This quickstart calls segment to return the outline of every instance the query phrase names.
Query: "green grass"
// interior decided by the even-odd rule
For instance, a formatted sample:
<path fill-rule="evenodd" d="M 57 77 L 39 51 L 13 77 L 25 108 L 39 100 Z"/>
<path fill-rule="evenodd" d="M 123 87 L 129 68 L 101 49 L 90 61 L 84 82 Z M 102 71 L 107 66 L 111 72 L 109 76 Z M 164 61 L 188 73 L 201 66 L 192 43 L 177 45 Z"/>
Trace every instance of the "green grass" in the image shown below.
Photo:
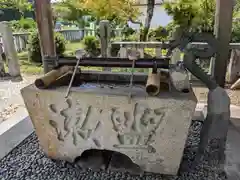
<path fill-rule="evenodd" d="M 28 74 L 42 74 L 43 72 L 43 65 L 42 67 L 41 63 L 36 63 L 28 60 L 28 52 L 20 52 L 22 53 L 18 53 L 18 55 L 20 66 L 21 73 Z M 64 54 L 64 55 L 69 56 L 73 56 L 75 55 L 75 51 L 80 48 L 83 48 L 83 44 L 82 46 L 81 42 L 75 42 L 73 43 L 68 43 L 66 46 L 66 50 Z M 99 68 L 95 68 L 94 70 L 99 70 Z M 88 67 L 87 70 L 89 69 Z M 7 67 L 6 68 L 7 70 Z"/>
<path fill-rule="evenodd" d="M 66 46 L 66 50 L 64 54 L 64 55 L 69 56 L 74 56 L 75 54 L 75 52 L 76 50 L 84 47 L 82 43 L 80 42 L 71 42 L 73 43 L 68 43 Z"/>
<path fill-rule="evenodd" d="M 27 52 L 23 52 L 18 54 L 20 65 L 20 67 L 21 73 L 28 74 L 42 74 L 43 72 L 43 68 L 41 64 L 42 63 L 35 63 L 28 60 L 28 54 Z"/>

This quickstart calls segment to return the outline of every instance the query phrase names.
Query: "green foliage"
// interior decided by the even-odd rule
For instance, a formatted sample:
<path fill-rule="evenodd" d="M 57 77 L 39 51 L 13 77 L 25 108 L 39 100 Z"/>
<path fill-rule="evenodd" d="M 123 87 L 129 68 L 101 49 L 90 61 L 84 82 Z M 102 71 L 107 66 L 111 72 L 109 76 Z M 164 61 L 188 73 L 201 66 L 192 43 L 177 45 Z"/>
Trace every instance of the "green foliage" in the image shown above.
<path fill-rule="evenodd" d="M 233 22 L 232 27 L 232 40 L 230 40 L 234 43 L 239 43 L 240 41 L 240 20 L 239 22 L 240 14 L 240 0 L 236 0 L 236 4 L 234 8 L 234 15 L 233 13 L 234 18 L 238 19 L 237 20 Z"/>
<path fill-rule="evenodd" d="M 54 34 L 55 38 L 54 36 L 55 40 L 56 52 L 57 55 L 63 55 L 64 51 L 66 50 L 66 46 L 67 42 L 64 37 L 61 33 L 56 33 Z"/>
<path fill-rule="evenodd" d="M 10 24 L 12 28 L 15 32 L 24 31 L 34 31 L 36 29 L 36 25 L 37 26 L 35 21 L 31 18 L 22 18 L 18 21 L 16 20 L 10 21 Z"/>
<path fill-rule="evenodd" d="M 236 3 L 234 7 L 234 11 L 233 16 L 239 18 L 240 16 L 240 0 L 237 0 L 235 1 Z"/>
<path fill-rule="evenodd" d="M 187 28 L 192 31 L 205 31 L 210 32 L 208 31 L 213 31 L 214 22 L 215 10 L 216 6 L 215 4 L 215 0 L 176 0 L 178 1 L 171 2 L 167 2 L 163 5 L 165 9 L 168 14 L 169 15 L 173 17 L 173 24 L 175 24 L 171 27 L 176 27 L 176 25 L 180 26 L 183 28 Z"/>
<path fill-rule="evenodd" d="M 140 12 L 139 13 L 139 8 L 133 5 L 136 3 L 132 0 L 75 0 L 76 2 L 76 6 L 80 8 L 84 8 L 88 10 L 91 16 L 95 17 L 97 22 L 101 20 L 109 20 L 111 23 L 114 28 L 118 25 L 124 25 L 129 18 L 135 19 L 139 16 Z"/>
<path fill-rule="evenodd" d="M 198 4 L 196 0 L 179 0 L 177 1 L 171 2 L 167 2 L 163 5 L 167 13 L 167 14 L 172 16 L 175 23 L 182 26 L 187 27 L 185 26 L 190 26 L 192 22 L 194 17 L 196 16 L 199 9 L 199 8 Z"/>
<path fill-rule="evenodd" d="M 153 48 L 145 48 L 144 51 L 144 53 L 152 57 L 156 57 L 155 49 Z"/>
<path fill-rule="evenodd" d="M 168 33 L 166 29 L 161 26 L 159 26 L 159 27 L 155 29 L 151 29 L 148 35 L 148 39 L 152 41 L 166 41 L 168 36 Z"/>
<path fill-rule="evenodd" d="M 168 38 L 170 38 L 175 30 L 178 26 L 177 23 L 176 25 L 174 21 L 170 22 L 165 28 L 167 30 L 168 34 Z"/>
<path fill-rule="evenodd" d="M 239 43 L 240 41 L 240 22 L 235 22 L 234 24 L 233 22 L 232 36 L 232 40 L 230 40 L 234 43 Z"/>
<path fill-rule="evenodd" d="M 175 28 L 180 26 L 183 28 L 187 28 L 191 31 L 205 32 L 209 32 L 213 33 L 214 29 L 214 23 L 216 7 L 216 1 L 214 0 L 176 0 L 176 1 L 169 3 L 164 3 L 164 7 L 167 13 L 173 17 L 173 22 L 172 22 L 165 28 L 170 32 L 172 32 Z M 240 23 L 236 21 L 237 22 L 233 22 L 232 38 L 232 42 L 240 42 Z M 235 3 L 233 14 L 233 18 L 240 18 L 240 0 L 236 0 L 236 5 Z"/>
<path fill-rule="evenodd" d="M 21 28 L 20 24 L 18 20 L 12 20 L 14 21 L 9 21 L 9 25 L 12 27 L 13 31 L 19 31 Z"/>
<path fill-rule="evenodd" d="M 41 52 L 39 38 L 39 34 L 37 32 L 33 32 L 30 37 L 28 41 L 28 46 L 29 56 L 29 60 L 33 61 L 34 62 L 42 62 L 41 56 Z"/>
<path fill-rule="evenodd" d="M 25 30 L 36 29 L 37 26 L 35 21 L 31 18 L 21 18 L 19 22 L 21 28 Z"/>
<path fill-rule="evenodd" d="M 76 23 L 79 27 L 85 27 L 87 22 L 91 22 L 94 21 L 98 23 L 101 20 L 109 20 L 114 28 L 118 25 L 124 25 L 129 18 L 136 19 L 140 13 L 139 12 L 139 8 L 137 8 L 133 5 L 133 1 L 125 0 L 70 0 L 63 0 L 53 5 L 53 12 L 55 21 L 60 19 Z M 87 16 L 91 16 L 87 19 L 85 17 Z"/>
<path fill-rule="evenodd" d="M 83 16 L 88 15 L 88 11 L 87 10 L 82 8 L 76 7 L 76 3 L 75 0 L 63 0 L 62 2 L 56 3 L 53 7 L 53 15 L 55 19 L 60 19 L 65 20 L 70 22 L 74 22 L 78 27 L 84 27 L 86 22 L 85 21 L 83 17 Z"/>
<path fill-rule="evenodd" d="M 1 8 L 10 8 L 18 10 L 21 14 L 23 17 L 24 12 L 27 11 L 31 11 L 32 9 L 32 5 L 29 1 L 28 3 L 28 0 L 1 0 L 0 7 Z"/>
<path fill-rule="evenodd" d="M 137 33 L 133 33 L 135 34 L 132 34 L 128 36 L 124 36 L 118 37 L 120 36 L 112 38 L 111 41 L 114 41 L 112 42 L 117 41 L 139 41 L 139 34 Z"/>
<path fill-rule="evenodd" d="M 137 33 L 135 33 L 125 38 L 123 41 L 139 41 L 139 34 Z"/>
<path fill-rule="evenodd" d="M 99 52 L 100 43 L 98 39 L 94 36 L 85 36 L 83 40 L 82 41 L 83 44 L 86 51 L 90 53 L 92 55 L 97 55 Z"/>
<path fill-rule="evenodd" d="M 127 25 L 123 28 L 122 35 L 123 33 L 123 36 L 127 37 L 134 34 L 135 33 L 137 32 L 132 28 Z"/>
<path fill-rule="evenodd" d="M 41 51 L 39 39 L 39 35 L 36 31 L 31 34 L 31 35 L 28 42 L 29 60 L 40 63 L 42 62 Z M 59 33 L 55 33 L 54 35 L 56 48 L 56 52 L 58 56 L 64 55 L 62 54 L 64 53 L 66 46 L 66 42 L 63 36 Z"/>

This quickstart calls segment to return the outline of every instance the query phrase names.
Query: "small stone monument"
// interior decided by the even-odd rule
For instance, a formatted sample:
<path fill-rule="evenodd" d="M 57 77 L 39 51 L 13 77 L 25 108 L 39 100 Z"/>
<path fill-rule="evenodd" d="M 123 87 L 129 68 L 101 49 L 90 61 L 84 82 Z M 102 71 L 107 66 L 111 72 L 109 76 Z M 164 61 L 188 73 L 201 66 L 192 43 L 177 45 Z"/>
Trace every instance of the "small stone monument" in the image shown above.
<path fill-rule="evenodd" d="M 21 75 L 20 72 L 20 68 L 19 61 L 17 55 L 17 54 L 14 43 L 13 37 L 12 30 L 9 26 L 7 22 L 0 22 L 0 31 L 2 34 L 3 43 L 6 56 L 8 69 L 8 72 L 10 76 L 16 77 Z"/>

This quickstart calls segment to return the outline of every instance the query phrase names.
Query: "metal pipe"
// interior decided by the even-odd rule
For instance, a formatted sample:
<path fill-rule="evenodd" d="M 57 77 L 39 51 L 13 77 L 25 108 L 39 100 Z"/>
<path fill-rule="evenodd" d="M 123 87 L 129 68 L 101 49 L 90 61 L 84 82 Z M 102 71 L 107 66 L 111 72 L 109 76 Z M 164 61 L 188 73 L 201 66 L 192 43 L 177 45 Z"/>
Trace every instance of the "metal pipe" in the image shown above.
<path fill-rule="evenodd" d="M 131 61 L 127 58 L 83 58 L 79 64 L 79 66 L 85 66 L 104 67 L 114 67 L 131 68 L 132 66 L 132 61 Z M 135 68 L 151 68 L 156 67 L 158 68 L 169 69 L 169 58 L 155 58 L 151 59 L 141 58 L 136 61 L 135 62 Z M 78 60 L 74 57 L 65 57 L 63 58 L 59 58 L 58 61 L 58 65 L 64 65 L 75 66 L 77 61 Z"/>

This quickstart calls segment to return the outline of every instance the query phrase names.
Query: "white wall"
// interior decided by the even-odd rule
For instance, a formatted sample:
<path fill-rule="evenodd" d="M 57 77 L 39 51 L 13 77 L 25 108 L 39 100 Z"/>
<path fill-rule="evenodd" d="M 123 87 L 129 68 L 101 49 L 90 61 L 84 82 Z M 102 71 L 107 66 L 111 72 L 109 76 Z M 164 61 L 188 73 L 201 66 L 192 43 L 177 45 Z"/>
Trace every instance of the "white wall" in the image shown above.
<path fill-rule="evenodd" d="M 167 14 L 164 9 L 165 8 L 160 7 L 160 5 L 156 5 L 154 9 L 154 12 L 153 17 L 151 23 L 151 28 L 155 28 L 159 26 L 159 25 L 164 26 L 165 26 L 169 23 L 171 22 L 172 18 L 169 16 Z M 146 6 L 138 6 L 140 10 L 142 13 L 142 14 L 139 18 L 139 19 L 144 25 L 146 14 L 147 9 Z M 130 26 L 134 28 L 138 28 L 137 26 L 130 23 L 129 24 Z M 162 0 L 158 0 L 160 1 Z"/>

